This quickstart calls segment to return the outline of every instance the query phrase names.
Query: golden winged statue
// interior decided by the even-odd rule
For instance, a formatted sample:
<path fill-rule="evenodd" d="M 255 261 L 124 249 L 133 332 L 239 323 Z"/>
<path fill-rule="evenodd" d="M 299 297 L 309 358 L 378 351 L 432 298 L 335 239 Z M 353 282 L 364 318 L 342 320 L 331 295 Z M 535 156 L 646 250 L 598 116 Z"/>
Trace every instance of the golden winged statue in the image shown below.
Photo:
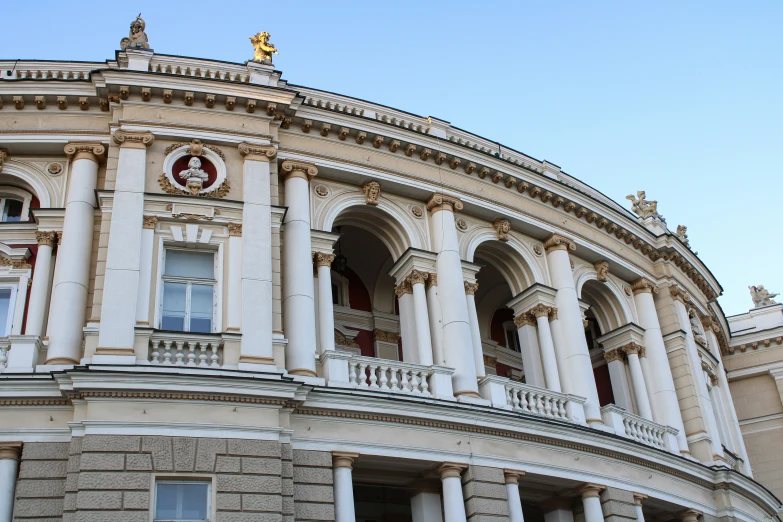
<path fill-rule="evenodd" d="M 272 64 L 272 54 L 278 54 L 277 50 L 273 44 L 269 43 L 270 34 L 267 32 L 258 32 L 255 36 L 251 36 L 250 40 L 254 47 L 254 56 L 253 61 L 260 62 L 266 64 Z"/>

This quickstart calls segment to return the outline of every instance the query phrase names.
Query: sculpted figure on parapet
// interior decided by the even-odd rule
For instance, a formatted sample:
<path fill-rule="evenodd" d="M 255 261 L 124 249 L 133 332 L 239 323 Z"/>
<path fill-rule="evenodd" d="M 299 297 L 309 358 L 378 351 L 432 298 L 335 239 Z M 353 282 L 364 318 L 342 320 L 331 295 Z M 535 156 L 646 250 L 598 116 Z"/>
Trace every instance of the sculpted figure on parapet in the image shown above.
<path fill-rule="evenodd" d="M 656 217 L 660 218 L 662 217 L 657 211 L 657 201 L 653 200 L 646 200 L 646 191 L 638 191 L 636 197 L 631 194 L 625 197 L 632 202 L 632 211 L 644 219 L 648 217 Z"/>
<path fill-rule="evenodd" d="M 771 293 L 761 285 L 756 286 L 749 286 L 750 291 L 752 299 L 754 304 L 754 308 L 757 308 L 774 304 L 777 302 L 771 298 L 778 296 L 778 293 Z"/>
<path fill-rule="evenodd" d="M 145 21 L 141 18 L 141 12 L 130 26 L 129 37 L 122 39 L 120 46 L 123 51 L 127 48 L 148 49 L 150 48 L 147 36 L 145 32 L 146 25 Z"/>
<path fill-rule="evenodd" d="M 250 40 L 254 47 L 254 56 L 253 61 L 259 62 L 272 65 L 272 54 L 278 54 L 277 50 L 273 44 L 269 43 L 270 33 L 264 31 L 250 37 Z"/>

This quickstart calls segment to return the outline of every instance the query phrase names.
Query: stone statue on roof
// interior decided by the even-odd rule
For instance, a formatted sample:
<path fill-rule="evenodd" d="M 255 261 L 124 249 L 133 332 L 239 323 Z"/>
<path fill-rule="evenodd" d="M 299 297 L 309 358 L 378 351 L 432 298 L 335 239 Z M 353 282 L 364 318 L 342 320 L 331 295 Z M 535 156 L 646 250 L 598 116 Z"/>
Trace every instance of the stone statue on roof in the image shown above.
<path fill-rule="evenodd" d="M 638 191 L 636 196 L 630 195 L 625 197 L 632 202 L 632 210 L 643 219 L 650 217 L 655 217 L 659 218 L 663 217 L 657 212 L 657 201 L 653 200 L 646 200 L 646 191 Z"/>
<path fill-rule="evenodd" d="M 259 62 L 270 65 L 272 64 L 272 54 L 278 54 L 277 50 L 273 44 L 269 43 L 270 33 L 266 32 L 258 32 L 255 36 L 251 36 L 250 40 L 254 47 L 254 56 L 253 61 Z"/>
<path fill-rule="evenodd" d="M 139 49 L 150 49 L 147 36 L 145 32 L 146 25 L 145 21 L 141 18 L 141 12 L 130 26 L 129 36 L 121 40 L 120 46 L 123 51 L 128 48 Z"/>
<path fill-rule="evenodd" d="M 776 301 L 771 298 L 778 296 L 778 293 L 771 293 L 765 289 L 763 285 L 758 285 L 756 286 L 749 286 L 750 291 L 753 302 L 755 308 L 776 304 Z"/>

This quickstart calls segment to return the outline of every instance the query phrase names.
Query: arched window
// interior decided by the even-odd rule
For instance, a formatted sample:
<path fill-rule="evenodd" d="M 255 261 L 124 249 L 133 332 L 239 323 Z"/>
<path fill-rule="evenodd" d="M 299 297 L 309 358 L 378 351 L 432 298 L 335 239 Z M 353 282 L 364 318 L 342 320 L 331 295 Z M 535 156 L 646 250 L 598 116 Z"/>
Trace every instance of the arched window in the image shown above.
<path fill-rule="evenodd" d="M 0 222 L 9 223 L 24 221 L 29 221 L 29 214 L 30 204 L 33 198 L 32 194 L 24 189 L 8 186 L 2 186 L 0 189 Z"/>

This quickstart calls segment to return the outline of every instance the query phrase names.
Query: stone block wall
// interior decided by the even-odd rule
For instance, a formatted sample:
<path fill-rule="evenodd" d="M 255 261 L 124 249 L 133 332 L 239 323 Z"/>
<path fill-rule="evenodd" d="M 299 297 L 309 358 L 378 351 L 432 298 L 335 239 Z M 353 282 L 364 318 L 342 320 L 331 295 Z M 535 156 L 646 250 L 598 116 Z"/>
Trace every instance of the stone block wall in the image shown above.
<path fill-rule="evenodd" d="M 69 460 L 69 443 L 26 443 L 23 448 L 15 496 L 14 509 L 14 520 L 21 522 L 58 522 L 62 520 L 66 479 Z"/>
<path fill-rule="evenodd" d="M 295 517 L 296 522 L 335 521 L 332 457 L 331 452 L 293 450 L 293 478 Z"/>
<path fill-rule="evenodd" d="M 217 513 L 216 522 L 282 521 L 284 510 L 293 513 L 291 483 L 287 496 L 289 500 L 284 508 L 283 477 L 292 473 L 290 444 L 286 452 L 287 459 L 283 459 L 283 445 L 277 441 L 149 436 L 107 436 L 89 435 L 82 438 L 74 438 L 71 443 L 28 443 L 24 445 L 15 503 L 14 522 L 60 522 L 149 522 L 155 476 L 170 477 L 197 476 L 212 480 Z M 285 519 L 293 521 L 292 515 Z"/>
<path fill-rule="evenodd" d="M 465 502 L 467 520 L 473 522 L 494 522 L 507 521 L 509 516 L 504 474 L 502 469 L 478 466 L 469 466 L 462 476 L 463 497 Z"/>
<path fill-rule="evenodd" d="M 601 492 L 600 497 L 601 504 L 605 522 L 632 522 L 636 521 L 636 509 L 633 492 L 612 487 L 608 487 Z"/>

